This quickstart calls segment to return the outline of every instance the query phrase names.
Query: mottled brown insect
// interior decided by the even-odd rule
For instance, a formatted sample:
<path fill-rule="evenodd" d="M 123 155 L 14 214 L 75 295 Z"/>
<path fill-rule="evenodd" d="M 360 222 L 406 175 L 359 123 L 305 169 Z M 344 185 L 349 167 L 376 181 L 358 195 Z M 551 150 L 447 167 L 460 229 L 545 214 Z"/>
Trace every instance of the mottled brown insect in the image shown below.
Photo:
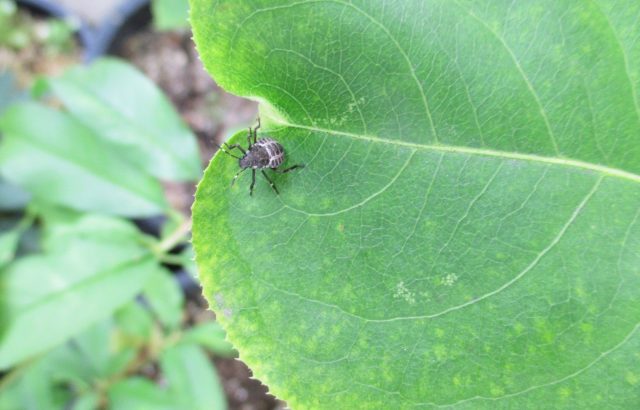
<path fill-rule="evenodd" d="M 277 195 L 279 192 L 274 183 L 269 177 L 264 169 L 270 169 L 275 172 L 284 174 L 298 168 L 304 168 L 303 164 L 294 165 L 281 170 L 277 168 L 284 162 L 285 157 L 285 153 L 281 144 L 272 138 L 257 138 L 257 131 L 260 127 L 260 120 L 258 117 L 258 125 L 254 128 L 249 127 L 249 131 L 247 139 L 248 143 L 248 147 L 246 150 L 238 144 L 231 144 L 223 143 L 224 147 L 219 147 L 223 152 L 239 160 L 239 165 L 241 169 L 233 178 L 231 183 L 232 187 L 239 175 L 247 169 L 251 169 L 252 173 L 252 181 L 250 187 L 250 194 L 252 196 L 256 180 L 256 171 L 259 169 Z M 241 157 L 237 156 L 230 152 L 233 148 L 238 150 L 244 155 Z"/>

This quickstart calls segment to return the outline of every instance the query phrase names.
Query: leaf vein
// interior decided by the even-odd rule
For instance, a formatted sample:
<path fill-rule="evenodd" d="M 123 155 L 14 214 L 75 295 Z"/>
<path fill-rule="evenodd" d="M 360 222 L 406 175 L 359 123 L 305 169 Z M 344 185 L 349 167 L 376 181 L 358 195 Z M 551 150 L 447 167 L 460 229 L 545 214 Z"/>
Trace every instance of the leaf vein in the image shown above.
<path fill-rule="evenodd" d="M 463 10 L 472 18 L 495 37 L 510 57 L 519 73 L 526 85 L 539 109 L 540 114 L 546 127 L 549 138 L 554 150 L 557 155 L 561 155 L 555 136 L 553 132 L 545 109 L 541 102 L 539 96 L 528 77 L 524 71 L 512 49 L 508 45 L 503 37 L 490 27 L 481 19 L 471 11 L 461 6 L 457 0 L 453 2 L 453 3 Z"/>

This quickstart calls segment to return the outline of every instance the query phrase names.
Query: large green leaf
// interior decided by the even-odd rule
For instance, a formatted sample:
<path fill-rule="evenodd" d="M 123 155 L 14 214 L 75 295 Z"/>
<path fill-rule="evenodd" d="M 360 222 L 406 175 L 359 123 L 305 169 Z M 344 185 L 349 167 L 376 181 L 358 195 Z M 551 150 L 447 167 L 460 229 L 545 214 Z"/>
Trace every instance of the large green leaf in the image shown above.
<path fill-rule="evenodd" d="M 194 209 L 194 244 L 205 293 L 242 357 L 274 393 L 296 408 L 429 408 L 439 406 L 466 408 L 630 408 L 640 406 L 640 173 L 640 4 L 636 1 L 354 1 L 191 1 L 191 16 L 197 47 L 208 70 L 226 90 L 261 101 L 264 132 L 279 140 L 288 152 L 288 164 L 306 163 L 305 169 L 274 178 L 281 191 L 277 197 L 261 178 L 253 198 L 249 197 L 247 171 L 232 190 L 228 183 L 238 168 L 236 161 L 222 154 L 215 157 L 199 186 Z M 240 133 L 231 142 L 246 143 Z"/>
<path fill-rule="evenodd" d="M 201 174 L 200 160 L 194 135 L 180 118 L 168 100 L 152 82 L 132 66 L 115 59 L 102 59 L 87 67 L 79 66 L 69 70 L 61 77 L 41 80 L 65 105 L 77 118 L 97 134 L 119 147 L 119 153 L 129 161 L 138 165 L 157 177 L 169 180 L 196 180 Z"/>
<path fill-rule="evenodd" d="M 20 186 L 42 201 L 64 205 L 74 209 L 96 211 L 131 216 L 147 216 L 162 213 L 167 207 L 161 185 L 155 180 L 123 160 L 121 154 L 96 137 L 94 133 L 69 115 L 35 103 L 20 103 L 8 109 L 0 120 L 0 130 L 5 134 L 0 145 L 0 171 L 6 179 Z"/>

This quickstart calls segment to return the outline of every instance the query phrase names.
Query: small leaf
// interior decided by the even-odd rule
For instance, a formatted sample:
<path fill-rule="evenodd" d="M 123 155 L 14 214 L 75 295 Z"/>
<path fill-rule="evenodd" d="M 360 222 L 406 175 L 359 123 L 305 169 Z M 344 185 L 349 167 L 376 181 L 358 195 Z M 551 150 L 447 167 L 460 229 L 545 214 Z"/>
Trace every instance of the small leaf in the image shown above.
<path fill-rule="evenodd" d="M 180 254 L 182 258 L 183 264 L 183 268 L 187 271 L 189 275 L 196 283 L 200 284 L 197 267 L 195 260 L 195 257 L 192 245 L 190 243 L 186 245 L 184 250 Z"/>
<path fill-rule="evenodd" d="M 109 408 L 113 409 L 124 410 L 174 410 L 177 408 L 173 404 L 175 401 L 168 391 L 162 389 L 150 381 L 140 377 L 130 377 L 114 384 L 110 387 L 108 392 L 109 402 Z"/>
<path fill-rule="evenodd" d="M 7 218 L 10 220 L 0 220 L 0 270 L 11 262 L 15 258 L 20 246 L 23 234 L 30 229 L 34 218 L 28 214 L 19 219 L 11 220 L 13 218 Z"/>
<path fill-rule="evenodd" d="M 94 410 L 99 408 L 100 398 L 98 394 L 94 392 L 88 392 L 81 395 L 74 401 L 72 407 L 71 405 L 71 410 Z"/>
<path fill-rule="evenodd" d="M 15 229 L 3 232 L 0 232 L 0 270 L 8 264 L 13 260 L 19 242 L 21 230 Z"/>
<path fill-rule="evenodd" d="M 22 103 L 9 109 L 0 120 L 0 130 L 5 134 L 0 146 L 0 171 L 6 179 L 20 186 L 41 200 L 67 206 L 74 209 L 96 211 L 131 216 L 147 216 L 162 213 L 167 207 L 162 188 L 158 182 L 122 160 L 119 153 L 101 141 L 89 130 L 68 115 L 34 103 Z"/>
<path fill-rule="evenodd" d="M 188 0 L 151 0 L 151 7 L 154 27 L 159 30 L 168 30 L 188 28 L 188 13 L 189 7 Z"/>
<path fill-rule="evenodd" d="M 217 322 L 211 321 L 208 322 L 200 323 L 189 329 L 185 332 L 180 342 L 189 343 L 194 343 L 203 347 L 216 356 L 225 357 L 237 357 L 237 353 L 231 344 L 226 339 L 226 334 L 222 328 Z"/>
<path fill-rule="evenodd" d="M 111 335 L 114 328 L 111 318 L 94 324 L 77 336 L 73 338 L 70 344 L 74 352 L 87 366 L 91 368 L 95 378 L 107 376 L 109 367 L 113 354 Z"/>
<path fill-rule="evenodd" d="M 119 329 L 123 344 L 137 347 L 142 345 L 148 341 L 151 336 L 153 329 L 153 320 L 150 310 L 142 306 L 135 300 L 128 303 L 116 311 L 115 315 L 115 319 Z"/>
<path fill-rule="evenodd" d="M 169 101 L 154 84 L 134 67 L 116 59 L 102 59 L 87 67 L 78 66 L 70 70 L 60 77 L 43 80 L 74 116 L 101 137 L 117 147 L 117 152 L 130 162 L 142 168 L 153 175 L 166 180 L 196 180 L 201 174 L 200 159 L 194 135 L 177 114 Z"/>
<path fill-rule="evenodd" d="M 158 269 L 150 279 L 145 287 L 143 294 L 153 311 L 161 323 L 169 330 L 174 330 L 178 328 L 182 322 L 184 297 L 181 289 L 177 281 L 171 273 L 165 269 Z"/>
<path fill-rule="evenodd" d="M 160 359 L 162 371 L 168 382 L 171 394 L 175 401 L 177 408 L 198 410 L 223 409 L 227 408 L 225 397 L 215 369 L 209 359 L 197 345 L 179 344 L 164 351 Z"/>

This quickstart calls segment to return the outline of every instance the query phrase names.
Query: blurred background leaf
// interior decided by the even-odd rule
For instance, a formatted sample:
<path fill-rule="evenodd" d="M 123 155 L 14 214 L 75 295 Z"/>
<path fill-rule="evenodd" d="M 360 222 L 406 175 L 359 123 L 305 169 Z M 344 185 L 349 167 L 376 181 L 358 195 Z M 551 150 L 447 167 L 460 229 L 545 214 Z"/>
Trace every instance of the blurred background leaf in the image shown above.
<path fill-rule="evenodd" d="M 221 357 L 237 357 L 237 352 L 230 343 L 226 339 L 226 334 L 220 325 L 216 322 L 204 322 L 193 327 L 187 330 L 181 340 L 186 343 L 195 343 L 205 348 L 211 353 Z"/>
<path fill-rule="evenodd" d="M 220 385 L 217 375 L 203 352 L 198 346 L 190 344 L 180 344 L 166 350 L 160 358 L 161 367 L 167 380 L 175 408 L 199 410 L 226 409 L 226 405 L 223 390 L 215 387 Z"/>
<path fill-rule="evenodd" d="M 168 271 L 164 269 L 158 269 L 152 276 L 146 285 L 143 291 L 143 296 L 158 319 L 168 330 L 176 330 L 180 325 L 182 320 L 184 297 L 182 291 L 173 275 Z"/>
<path fill-rule="evenodd" d="M 100 60 L 87 67 L 75 67 L 59 77 L 42 79 L 40 84 L 36 87 L 39 93 L 49 89 L 79 121 L 93 130 L 95 134 L 118 148 L 118 153 L 150 174 L 162 179 L 180 181 L 198 179 L 201 173 L 199 157 L 194 135 L 175 112 L 169 101 L 153 83 L 132 66 L 122 61 L 110 58 Z"/>
<path fill-rule="evenodd" d="M 94 133 L 68 114 L 57 111 L 40 104 L 30 102 L 17 104 L 8 109 L 0 120 L 0 130 L 4 135 L 0 150 L 0 171 L 5 178 L 30 192 L 34 197 L 80 210 L 86 210 L 130 216 L 142 216 L 159 214 L 168 208 L 160 184 L 154 179 L 122 160 L 121 154 L 96 137 Z"/>
<path fill-rule="evenodd" d="M 121 410 L 136 410 L 140 409 L 149 410 L 175 410 L 174 399 L 170 392 L 162 389 L 154 383 L 142 377 L 133 377 L 120 381 L 109 388 L 109 400 L 111 408 Z"/>
<path fill-rule="evenodd" d="M 7 70 L 0 73 L 0 114 L 11 104 L 14 102 L 24 98 L 26 93 L 20 89 L 16 81 L 15 76 L 11 71 Z"/>
<path fill-rule="evenodd" d="M 33 355 L 40 353 L 65 341 L 98 320 L 103 319 L 120 306 L 130 300 L 142 289 L 153 272 L 159 268 L 151 252 L 142 245 L 137 231 L 125 227 L 123 221 L 116 221 L 103 231 L 100 227 L 106 217 L 86 216 L 74 226 L 75 232 L 70 229 L 56 236 L 46 254 L 23 257 L 5 269 L 1 278 L 4 291 L 3 302 L 8 312 L 6 331 L 0 345 L 0 368 L 6 368 Z"/>
<path fill-rule="evenodd" d="M 159 30 L 184 29 L 188 27 L 188 13 L 189 7 L 188 0 L 152 0 L 151 2 L 154 26 Z"/>

